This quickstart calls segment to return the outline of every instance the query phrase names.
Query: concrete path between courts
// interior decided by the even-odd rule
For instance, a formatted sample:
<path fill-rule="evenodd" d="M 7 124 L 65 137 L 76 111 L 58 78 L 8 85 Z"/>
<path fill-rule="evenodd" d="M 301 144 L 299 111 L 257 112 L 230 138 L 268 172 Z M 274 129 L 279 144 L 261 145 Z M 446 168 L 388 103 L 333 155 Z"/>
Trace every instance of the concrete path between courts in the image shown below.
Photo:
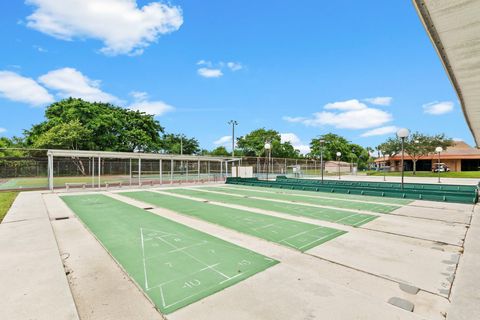
<path fill-rule="evenodd" d="M 71 293 L 50 221 L 40 192 L 23 192 L 18 195 L 9 212 L 0 226 L 0 314 L 2 319 L 15 320 L 33 319 L 42 320 L 74 320 L 79 319 L 73 297 Z"/>

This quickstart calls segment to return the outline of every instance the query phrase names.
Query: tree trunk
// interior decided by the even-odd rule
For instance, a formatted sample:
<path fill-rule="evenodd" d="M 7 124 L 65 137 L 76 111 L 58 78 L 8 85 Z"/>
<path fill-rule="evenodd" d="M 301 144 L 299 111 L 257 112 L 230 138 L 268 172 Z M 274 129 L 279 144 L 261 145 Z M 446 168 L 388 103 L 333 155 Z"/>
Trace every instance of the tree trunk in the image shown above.
<path fill-rule="evenodd" d="M 73 162 L 74 164 L 84 177 L 86 175 L 85 168 L 81 159 L 77 157 L 72 157 Z"/>
<path fill-rule="evenodd" d="M 413 166 L 413 175 L 416 175 L 416 164 L 417 160 L 413 159 L 412 158 Z"/>

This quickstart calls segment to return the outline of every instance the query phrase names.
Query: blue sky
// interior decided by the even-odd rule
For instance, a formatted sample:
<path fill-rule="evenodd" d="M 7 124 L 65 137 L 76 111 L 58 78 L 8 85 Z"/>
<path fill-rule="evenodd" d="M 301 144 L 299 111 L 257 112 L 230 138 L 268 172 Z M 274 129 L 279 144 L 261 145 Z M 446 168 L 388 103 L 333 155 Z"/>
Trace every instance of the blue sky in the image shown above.
<path fill-rule="evenodd" d="M 235 118 L 239 123 L 237 134 L 242 135 L 261 127 L 275 129 L 299 148 L 306 151 L 311 138 L 327 132 L 337 133 L 362 146 L 376 146 L 400 127 L 434 134 L 442 132 L 473 145 L 473 140 L 467 127 L 456 95 L 410 1 L 316 1 L 174 0 L 167 2 L 104 0 L 101 4 L 94 0 L 30 0 L 26 1 L 1 1 L 0 6 L 0 21 L 2 48 L 0 52 L 0 135 L 8 136 L 19 135 L 33 124 L 42 121 L 45 105 L 68 96 L 112 102 L 121 106 L 139 109 L 154 113 L 167 132 L 181 133 L 198 138 L 203 148 L 211 149 L 222 144 L 229 146 L 230 127 L 226 123 Z"/>

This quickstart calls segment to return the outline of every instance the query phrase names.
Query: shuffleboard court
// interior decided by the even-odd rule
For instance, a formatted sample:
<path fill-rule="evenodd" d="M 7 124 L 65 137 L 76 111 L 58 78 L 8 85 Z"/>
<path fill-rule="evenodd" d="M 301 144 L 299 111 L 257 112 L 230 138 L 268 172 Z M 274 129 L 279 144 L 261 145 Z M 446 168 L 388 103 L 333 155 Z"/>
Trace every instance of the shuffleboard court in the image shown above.
<path fill-rule="evenodd" d="M 162 217 L 104 195 L 90 194 L 91 195 L 63 196 L 63 200 L 76 214 L 130 276 L 139 285 L 155 304 L 161 312 L 167 314 L 241 281 L 278 263 L 277 261 Z"/>
<path fill-rule="evenodd" d="M 293 248 L 302 252 L 312 248 L 346 233 L 345 231 L 332 228 L 318 226 L 306 223 L 294 221 L 232 208 L 225 207 L 192 200 L 148 191 L 139 191 L 137 192 L 123 192 L 122 195 L 182 214 L 194 217 L 250 235 Z"/>
<path fill-rule="evenodd" d="M 378 216 L 367 214 L 351 212 L 338 209 L 322 208 L 292 203 L 277 202 L 274 200 L 265 200 L 239 197 L 234 195 L 227 195 L 203 191 L 199 188 L 191 189 L 174 189 L 162 190 L 165 192 L 200 198 L 207 200 L 240 205 L 247 207 L 261 209 L 305 217 L 357 227 L 376 219 Z"/>
<path fill-rule="evenodd" d="M 331 199 L 311 196 L 290 194 L 284 194 L 272 192 L 258 192 L 257 190 L 237 189 L 230 189 L 218 187 L 201 188 L 203 189 L 222 192 L 239 195 L 254 197 L 258 197 L 288 201 L 299 202 L 347 209 L 362 210 L 381 213 L 389 213 L 402 207 L 398 205 L 393 205 L 364 202 L 355 201 L 355 202 L 336 199 Z"/>
<path fill-rule="evenodd" d="M 299 190 L 292 190 L 284 188 L 271 188 L 265 187 L 251 186 L 228 184 L 226 184 L 221 187 L 236 189 L 244 189 L 246 188 L 256 190 L 268 190 L 280 193 L 287 194 L 293 194 L 312 195 L 323 196 L 331 198 L 350 200 L 359 200 L 377 202 L 388 204 L 392 204 L 407 205 L 413 202 L 415 200 L 382 197 L 363 195 L 346 194 L 326 192 L 305 191 Z"/>

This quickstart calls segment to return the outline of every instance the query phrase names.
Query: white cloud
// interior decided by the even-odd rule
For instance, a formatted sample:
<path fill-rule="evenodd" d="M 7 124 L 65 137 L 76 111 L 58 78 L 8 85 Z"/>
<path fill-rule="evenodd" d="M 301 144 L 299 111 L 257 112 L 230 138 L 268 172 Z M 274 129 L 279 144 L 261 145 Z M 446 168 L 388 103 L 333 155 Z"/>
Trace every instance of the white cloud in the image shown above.
<path fill-rule="evenodd" d="M 175 109 L 173 106 L 169 105 L 162 101 L 148 101 L 148 94 L 145 92 L 134 91 L 129 94 L 134 97 L 134 101 L 129 107 L 129 109 L 136 110 L 152 115 L 159 116 L 172 111 Z"/>
<path fill-rule="evenodd" d="M 200 76 L 208 78 L 216 78 L 220 77 L 224 75 L 223 71 L 226 69 L 228 71 L 235 72 L 243 69 L 243 65 L 238 62 L 224 62 L 220 61 L 220 62 L 213 63 L 207 60 L 202 59 L 197 61 L 196 65 L 201 66 L 197 71 Z"/>
<path fill-rule="evenodd" d="M 217 78 L 223 76 L 223 72 L 219 69 L 203 68 L 199 68 L 197 71 L 200 76 L 207 78 Z"/>
<path fill-rule="evenodd" d="M 214 143 L 214 145 L 219 146 L 231 147 L 232 140 L 232 136 L 228 135 L 230 136 L 225 136 L 221 137 L 212 143 Z"/>
<path fill-rule="evenodd" d="M 364 129 L 376 127 L 392 121 L 392 117 L 391 114 L 381 110 L 370 108 L 367 109 L 343 112 L 339 113 L 325 112 L 319 112 L 314 114 L 314 118 L 305 121 L 304 124 L 311 126 L 316 126 L 329 125 L 341 129 Z"/>
<path fill-rule="evenodd" d="M 432 115 L 440 115 L 448 113 L 452 111 L 454 106 L 454 103 L 450 101 L 446 101 L 442 102 L 434 101 L 436 102 L 431 102 L 423 105 L 422 107 L 424 111 L 424 113 Z"/>
<path fill-rule="evenodd" d="M 290 142 L 293 146 L 294 144 L 298 144 L 300 143 L 300 139 L 296 134 L 292 133 L 282 133 L 280 134 L 281 138 L 281 143 Z"/>
<path fill-rule="evenodd" d="M 385 135 L 393 133 L 394 133 L 399 129 L 395 126 L 386 126 L 382 127 L 374 129 L 365 132 L 360 136 L 363 137 L 378 136 Z"/>
<path fill-rule="evenodd" d="M 375 98 L 371 98 L 363 99 L 366 101 L 370 103 L 375 105 L 388 106 L 390 105 L 393 99 L 392 97 L 373 97 Z"/>
<path fill-rule="evenodd" d="M 27 19 L 27 26 L 31 28 L 59 39 L 68 40 L 90 38 L 97 39 L 103 42 L 104 46 L 101 51 L 107 55 L 130 54 L 141 54 L 144 48 L 157 41 L 160 35 L 177 31 L 183 23 L 182 12 L 180 8 L 159 2 L 153 2 L 138 8 L 136 0 L 61 0 L 26 0 L 27 4 L 35 7 L 34 11 Z"/>
<path fill-rule="evenodd" d="M 39 52 L 44 53 L 48 52 L 48 50 L 42 47 L 37 45 L 33 45 L 33 48 Z"/>
<path fill-rule="evenodd" d="M 243 67 L 240 63 L 236 62 L 229 62 L 228 61 L 227 66 L 231 71 L 237 71 L 242 69 Z"/>
<path fill-rule="evenodd" d="M 26 103 L 33 106 L 40 106 L 54 102 L 54 98 L 45 88 L 41 86 L 34 80 L 30 78 L 24 77 L 14 72 L 8 71 L 0 71 L 0 95 L 10 100 L 18 102 Z"/>
<path fill-rule="evenodd" d="M 57 91 L 59 96 L 62 98 L 74 97 L 75 98 L 81 98 L 87 101 L 94 102 L 104 102 L 121 103 L 121 100 L 111 94 L 103 92 L 100 88 L 100 81 L 90 79 L 74 68 L 63 68 L 48 72 L 48 73 L 39 77 L 38 81 L 48 88 Z"/>
<path fill-rule="evenodd" d="M 202 65 L 207 66 L 211 68 L 213 64 L 211 63 L 213 62 L 208 61 L 201 59 L 203 60 L 199 60 L 196 64 L 198 65 Z"/>
<path fill-rule="evenodd" d="M 351 100 L 331 103 L 325 105 L 323 109 L 332 110 L 339 110 L 340 112 L 321 111 L 313 114 L 311 118 L 301 117 L 283 117 L 284 120 L 295 123 L 301 123 L 307 126 L 321 127 L 327 125 L 342 129 L 366 129 L 381 126 L 393 120 L 392 114 L 379 109 L 369 107 L 355 99 Z"/>
<path fill-rule="evenodd" d="M 282 133 L 280 134 L 281 138 L 281 143 L 288 142 L 290 142 L 294 148 L 299 150 L 301 154 L 306 154 L 310 152 L 310 146 L 302 143 L 301 139 L 295 134 L 293 133 Z"/>
<path fill-rule="evenodd" d="M 283 117 L 282 118 L 282 119 L 288 122 L 295 123 L 300 123 L 308 119 L 304 117 L 295 117 L 285 116 Z"/>
<path fill-rule="evenodd" d="M 324 109 L 329 110 L 340 110 L 344 111 L 349 110 L 360 110 L 369 108 L 365 104 L 360 102 L 356 99 L 350 99 L 352 100 L 343 101 L 339 102 L 329 103 L 324 106 Z"/>
<path fill-rule="evenodd" d="M 1 128 L 0 126 L 0 133 L 1 133 L 8 131 L 4 128 Z"/>

